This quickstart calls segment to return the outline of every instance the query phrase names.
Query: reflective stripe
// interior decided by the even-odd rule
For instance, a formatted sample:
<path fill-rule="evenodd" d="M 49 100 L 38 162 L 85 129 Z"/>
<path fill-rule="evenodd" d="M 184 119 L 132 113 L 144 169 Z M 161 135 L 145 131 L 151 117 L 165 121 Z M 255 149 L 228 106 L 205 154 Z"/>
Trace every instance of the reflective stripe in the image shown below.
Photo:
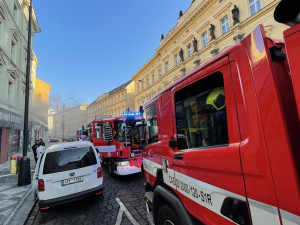
<path fill-rule="evenodd" d="M 225 198 L 228 197 L 232 197 L 239 200 L 246 201 L 245 197 L 228 191 L 206 183 L 190 177 L 176 171 L 168 169 L 168 173 L 163 173 L 164 179 L 168 185 L 175 189 L 176 187 L 178 192 L 202 206 L 214 212 L 220 216 L 233 223 L 233 221 L 223 215 L 222 215 L 220 211 Z M 175 174 L 175 180 L 173 174 Z"/>
<path fill-rule="evenodd" d="M 160 164 L 153 162 L 149 160 L 144 157 L 143 158 L 143 164 L 144 170 L 148 172 L 150 174 L 156 177 L 157 169 L 163 167 Z"/>
<path fill-rule="evenodd" d="M 230 197 L 244 201 L 246 201 L 245 197 L 226 190 L 201 181 L 193 178 L 181 173 L 168 168 L 167 172 L 163 172 L 163 178 L 165 183 L 172 188 L 175 189 L 183 195 L 200 205 L 212 211 L 226 219 L 234 223 L 234 222 L 220 213 L 221 207 L 226 197 Z M 252 222 L 253 225 L 269 224 L 276 225 L 281 225 L 277 207 L 270 205 L 248 198 L 248 200 L 250 207 Z M 300 217 L 294 214 L 288 212 L 284 210 L 280 209 L 281 216 L 283 225 L 300 225 Z M 163 167 L 161 165 L 151 161 L 143 157 L 144 168 L 147 172 L 154 176 L 156 176 L 157 169 Z"/>
<path fill-rule="evenodd" d="M 249 198 L 248 199 L 248 200 L 250 207 L 251 216 L 253 225 L 269 224 L 276 225 L 281 225 L 280 220 L 277 207 L 276 207 L 253 200 Z"/>
<path fill-rule="evenodd" d="M 300 223 L 300 216 L 295 215 L 284 210 L 280 209 L 280 212 L 282 220 L 283 225 L 299 225 Z"/>
<path fill-rule="evenodd" d="M 108 146 L 98 146 L 94 147 L 97 148 L 100 153 L 103 152 L 103 153 L 106 152 L 116 152 L 116 146 L 114 145 L 110 145 Z"/>

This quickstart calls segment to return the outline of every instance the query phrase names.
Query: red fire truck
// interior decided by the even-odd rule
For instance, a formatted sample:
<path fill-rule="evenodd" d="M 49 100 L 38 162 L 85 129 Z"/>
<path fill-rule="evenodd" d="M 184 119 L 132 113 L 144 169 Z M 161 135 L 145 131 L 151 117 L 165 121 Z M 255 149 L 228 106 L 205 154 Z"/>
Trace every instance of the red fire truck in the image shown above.
<path fill-rule="evenodd" d="M 141 123 L 142 117 L 140 113 L 126 113 L 121 117 L 107 118 L 102 120 L 94 121 L 87 125 L 87 134 L 89 139 L 94 145 L 100 154 L 100 157 L 103 163 L 107 166 L 109 174 L 112 175 L 116 174 L 119 175 L 126 175 L 141 172 L 142 156 L 142 150 L 139 145 L 131 145 L 129 140 L 130 126 L 125 125 L 125 121 L 130 115 L 134 118 L 137 123 Z"/>
<path fill-rule="evenodd" d="M 300 43 L 300 23 L 284 32 L 285 42 L 276 42 L 266 37 L 263 26 L 259 26 L 242 41 L 198 68 L 155 96 L 144 104 L 146 128 L 146 137 L 143 155 L 143 171 L 145 179 L 145 197 L 150 223 L 179 225 L 186 224 L 251 224 L 255 225 L 274 224 L 300 224 L 300 137 L 299 117 L 300 107 L 300 65 L 299 61 Z M 300 17 L 290 7 L 282 6 L 288 16 Z M 278 20 L 286 20 L 278 9 L 276 13 Z M 299 1 L 294 1 L 294 8 L 299 9 Z"/>

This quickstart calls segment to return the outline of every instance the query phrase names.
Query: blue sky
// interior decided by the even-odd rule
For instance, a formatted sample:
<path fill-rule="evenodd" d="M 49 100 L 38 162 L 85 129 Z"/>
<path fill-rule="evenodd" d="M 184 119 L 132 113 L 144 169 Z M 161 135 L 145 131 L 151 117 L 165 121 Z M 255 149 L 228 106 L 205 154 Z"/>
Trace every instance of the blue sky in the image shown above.
<path fill-rule="evenodd" d="M 74 100 L 66 101 L 67 105 L 74 106 L 85 102 L 90 103 L 102 94 L 109 91 L 130 80 L 133 75 L 155 54 L 155 50 L 159 47 L 161 34 L 165 35 L 176 25 L 180 10 L 186 11 L 193 0 L 75 0 L 45 1 L 33 0 L 34 7 L 42 32 L 34 35 L 33 49 L 38 59 L 37 77 L 52 85 L 50 95 L 52 100 L 60 102 L 65 99 L 73 96 Z"/>

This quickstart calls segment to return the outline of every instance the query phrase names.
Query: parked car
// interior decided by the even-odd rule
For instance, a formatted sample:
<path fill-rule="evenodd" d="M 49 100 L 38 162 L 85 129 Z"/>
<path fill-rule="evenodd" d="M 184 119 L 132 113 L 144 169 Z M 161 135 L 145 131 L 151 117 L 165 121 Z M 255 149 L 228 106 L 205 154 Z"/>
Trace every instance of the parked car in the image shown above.
<path fill-rule="evenodd" d="M 102 195 L 103 191 L 103 180 L 101 164 L 96 151 L 92 143 L 85 141 L 76 141 L 78 142 L 66 143 L 60 143 L 49 147 L 41 153 L 36 166 L 33 177 L 33 188 L 34 196 L 38 198 L 39 206 L 39 210 L 45 210 L 51 207 L 74 201 L 91 196 Z"/>
<path fill-rule="evenodd" d="M 76 141 L 76 139 L 75 135 L 67 135 L 66 137 L 66 141 L 70 142 L 75 141 Z"/>
<path fill-rule="evenodd" d="M 50 138 L 50 142 L 59 142 L 59 138 L 55 136 L 51 136 Z"/>

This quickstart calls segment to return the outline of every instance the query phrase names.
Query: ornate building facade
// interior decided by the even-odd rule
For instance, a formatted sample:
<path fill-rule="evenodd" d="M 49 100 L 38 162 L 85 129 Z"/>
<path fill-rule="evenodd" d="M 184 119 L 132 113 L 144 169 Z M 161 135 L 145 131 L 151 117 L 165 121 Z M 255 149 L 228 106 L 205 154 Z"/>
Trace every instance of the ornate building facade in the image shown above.
<path fill-rule="evenodd" d="M 8 160 L 8 155 L 13 152 L 17 152 L 22 148 L 23 138 L 23 118 L 24 112 L 25 90 L 26 78 L 25 78 L 27 59 L 28 18 L 29 10 L 29 1 L 23 0 L 0 0 L 0 81 L 0 163 Z M 35 32 L 39 32 L 40 30 L 34 11 L 33 10 L 32 36 L 33 38 Z M 31 80 L 30 89 L 30 104 L 33 105 L 33 83 Z M 33 52 L 32 54 L 32 61 L 34 61 Z"/>
<path fill-rule="evenodd" d="M 86 124 L 94 120 L 98 117 L 112 117 L 121 116 L 121 114 L 127 111 L 134 110 L 135 83 L 131 80 L 123 84 L 109 92 L 101 95 L 93 102 L 87 107 L 87 119 Z"/>
<path fill-rule="evenodd" d="M 135 110 L 138 110 L 139 106 L 144 104 L 150 98 L 183 76 L 240 41 L 252 31 L 259 24 L 263 24 L 267 36 L 276 39 L 282 39 L 282 31 L 286 29 L 286 26 L 275 22 L 273 18 L 273 11 L 280 0 L 193 0 L 189 8 L 184 13 L 180 10 L 178 20 L 175 26 L 165 35 L 161 35 L 161 42 L 155 53 L 132 78 L 135 83 Z"/>

